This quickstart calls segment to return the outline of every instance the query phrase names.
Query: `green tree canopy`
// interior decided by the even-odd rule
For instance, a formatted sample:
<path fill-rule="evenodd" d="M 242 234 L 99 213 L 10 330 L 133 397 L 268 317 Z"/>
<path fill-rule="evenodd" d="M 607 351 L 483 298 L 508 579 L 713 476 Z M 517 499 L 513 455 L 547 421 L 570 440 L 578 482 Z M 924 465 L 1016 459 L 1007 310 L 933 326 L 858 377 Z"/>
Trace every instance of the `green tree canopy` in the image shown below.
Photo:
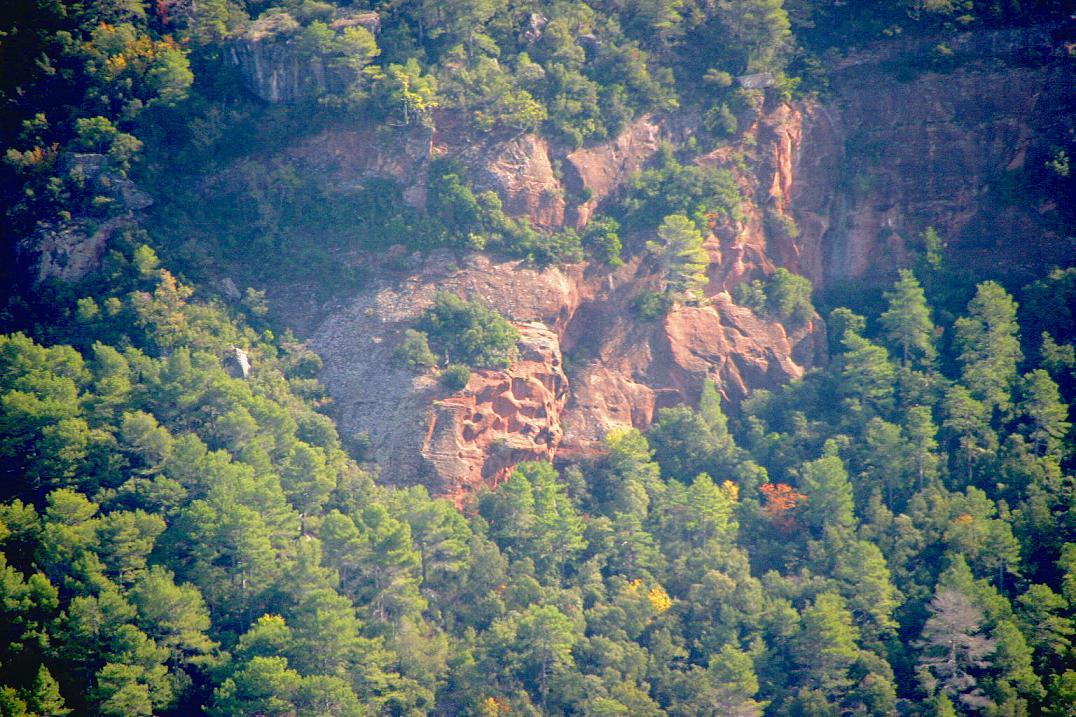
<path fill-rule="evenodd" d="M 709 258 L 703 247 L 703 237 L 692 220 L 682 214 L 674 214 L 665 217 L 657 232 L 660 242 L 651 241 L 647 242 L 647 249 L 658 257 L 661 265 L 663 287 L 666 292 L 679 299 L 703 299 L 707 279 L 705 272 L 709 264 Z"/>

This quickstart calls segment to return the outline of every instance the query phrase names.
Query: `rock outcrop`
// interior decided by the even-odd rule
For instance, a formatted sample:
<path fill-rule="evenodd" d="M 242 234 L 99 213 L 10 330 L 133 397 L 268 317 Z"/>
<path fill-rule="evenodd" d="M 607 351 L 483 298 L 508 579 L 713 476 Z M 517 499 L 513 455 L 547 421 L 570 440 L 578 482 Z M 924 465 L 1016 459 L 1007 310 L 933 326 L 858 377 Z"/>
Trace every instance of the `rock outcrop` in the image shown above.
<path fill-rule="evenodd" d="M 576 149 L 565 156 L 566 179 L 574 193 L 589 197 L 574 209 L 573 224 L 579 229 L 588 222 L 596 207 L 619 188 L 627 176 L 641 169 L 670 137 L 660 121 L 651 115 L 646 115 L 631 123 L 625 131 L 611 141 L 594 146 Z"/>
<path fill-rule="evenodd" d="M 712 260 L 706 298 L 699 306 L 676 306 L 662 321 L 642 322 L 632 307 L 639 293 L 659 286 L 658 268 L 646 254 L 637 254 L 616 270 L 599 266 L 538 269 L 519 261 L 498 261 L 476 253 L 459 259 L 446 251 L 412 257 L 412 272 L 402 276 L 385 257 L 357 256 L 375 278 L 374 285 L 339 305 L 312 309 L 291 322 L 298 329 L 320 314 L 311 342 L 325 360 L 323 378 L 334 399 L 336 416 L 345 433 L 366 433 L 384 481 L 399 484 L 421 483 L 460 502 L 480 487 L 498 483 L 520 460 L 594 456 L 608 430 L 619 427 L 647 428 L 661 408 L 697 400 L 705 380 L 713 380 L 727 399 L 736 403 L 756 387 L 774 387 L 802 375 L 804 369 L 824 359 L 824 328 L 816 322 L 792 332 L 733 303 L 729 292 L 739 282 L 772 272 L 781 263 L 797 270 L 818 259 L 789 232 L 774 231 L 787 216 L 802 139 L 802 111 L 777 101 L 748 129 L 757 140 L 749 151 L 718 150 L 697 160 L 733 170 L 745 199 L 742 220 L 718 226 L 705 244 Z M 627 177 L 646 166 L 667 142 L 681 141 L 691 132 L 688 121 L 646 116 L 631 124 L 621 136 L 602 144 L 568 152 L 531 133 L 464 142 L 445 120 L 422 142 L 413 131 L 386 136 L 360 130 L 324 132 L 289 150 L 291 158 L 340 187 L 372 175 L 396 179 L 418 207 L 429 158 L 450 155 L 469 167 L 478 190 L 497 190 L 507 211 L 545 229 L 584 225 L 600 202 L 618 191 Z M 464 392 L 448 394 L 431 373 L 414 375 L 393 356 L 402 336 L 441 288 L 490 305 L 515 323 L 522 336 L 522 360 L 505 371 L 475 371 Z M 280 298 L 294 314 L 301 301 Z"/>
<path fill-rule="evenodd" d="M 437 492 L 458 498 L 483 486 L 495 486 L 505 478 L 517 463 L 527 460 L 553 460 L 562 437 L 560 417 L 568 396 L 568 382 L 563 370 L 558 337 L 542 322 L 519 323 L 521 359 L 505 371 L 476 371 L 464 391 L 433 402 L 427 418 L 428 422 L 420 453 L 428 463 L 437 482 L 430 486 Z"/>
<path fill-rule="evenodd" d="M 532 226 L 547 229 L 558 228 L 564 224 L 566 203 L 563 188 L 553 169 L 548 141 L 534 134 L 526 134 L 510 141 L 502 147 L 492 160 L 482 163 L 477 169 L 475 180 L 476 190 L 492 189 L 501 196 L 506 211 L 512 215 L 527 217 Z"/>
<path fill-rule="evenodd" d="M 661 321 L 643 322 L 634 317 L 631 305 L 638 293 L 657 282 L 655 269 L 638 256 L 616 271 L 577 267 L 536 269 L 519 261 L 498 261 L 476 253 L 459 262 L 446 251 L 427 256 L 413 273 L 404 275 L 378 270 L 379 282 L 339 305 L 328 308 L 310 340 L 325 362 L 322 377 L 334 398 L 336 416 L 345 433 L 366 432 L 383 480 L 397 484 L 423 483 L 433 492 L 461 501 L 481 487 L 497 484 L 521 460 L 593 456 L 606 432 L 615 427 L 648 427 L 660 408 L 697 400 L 705 379 L 714 380 L 726 397 L 736 402 L 756 386 L 774 387 L 797 377 L 816 359 L 820 327 L 812 324 L 790 335 L 778 322 L 764 320 L 736 304 L 721 290 L 700 306 L 677 306 Z M 395 356 L 404 332 L 442 289 L 485 303 L 509 318 L 521 333 L 520 360 L 504 371 L 476 370 L 463 392 L 449 393 L 431 373 L 412 374 Z"/>
<path fill-rule="evenodd" d="M 552 458 L 561 440 L 560 417 L 569 393 L 558 338 L 581 301 L 579 272 L 554 268 L 539 270 L 516 261 L 497 262 L 483 255 L 470 255 L 460 264 L 447 252 L 434 252 L 410 276 L 385 273 L 383 281 L 329 311 L 310 339 L 325 361 L 323 379 L 334 397 L 339 421 L 345 433 L 366 432 L 385 481 L 400 484 L 425 483 L 433 492 L 460 500 L 482 486 L 497 483 L 518 461 Z M 481 370 L 473 372 L 466 390 L 448 393 L 431 373 L 414 374 L 394 356 L 404 330 L 412 325 L 441 288 L 489 304 L 512 321 L 521 335 L 520 360 L 505 371 Z"/>
<path fill-rule="evenodd" d="M 983 273 L 1034 271 L 1051 264 L 1070 265 L 1076 258 L 1071 240 L 1064 236 L 1062 209 L 1047 200 L 1034 201 L 1034 184 L 1049 179 L 1043 164 L 1076 133 L 1076 98 L 1072 81 L 1076 60 L 1044 30 L 1033 29 L 967 34 L 945 39 L 949 54 L 941 57 L 935 49 L 938 39 L 888 43 L 878 49 L 851 54 L 831 71 L 832 100 L 805 106 L 802 146 L 791 192 L 791 211 L 800 228 L 799 244 L 817 253 L 807 273 L 817 284 L 853 281 L 886 282 L 922 248 L 922 233 L 933 226 L 948 246 L 947 255 Z"/>
<path fill-rule="evenodd" d="M 77 282 L 99 266 L 109 241 L 124 230 L 137 226 L 136 222 L 128 216 L 118 216 L 102 222 L 79 219 L 57 224 L 42 224 L 34 234 L 20 242 L 17 250 L 20 260 L 36 268 L 35 283 L 53 279 L 67 282 Z"/>
<path fill-rule="evenodd" d="M 613 428 L 648 428 L 660 409 L 683 403 L 696 404 L 705 381 L 712 380 L 726 399 L 736 404 L 754 388 L 775 388 L 802 375 L 805 368 L 824 360 L 824 327 L 817 321 L 790 332 L 778 322 L 763 319 L 733 302 L 729 294 L 713 283 L 707 300 L 698 306 L 676 305 L 663 319 L 645 323 L 634 316 L 631 304 L 639 292 L 657 278 L 636 259 L 614 274 L 594 300 L 581 305 L 562 342 L 573 359 L 569 370 L 570 398 L 563 414 L 564 437 L 559 454 L 565 457 L 587 457 L 599 450 L 604 435 Z"/>
<path fill-rule="evenodd" d="M 60 169 L 78 186 L 111 209 L 113 216 L 105 219 L 75 216 L 65 221 L 40 224 L 35 232 L 19 241 L 16 250 L 20 260 L 33 268 L 35 282 L 53 279 L 68 282 L 78 281 L 99 265 L 110 240 L 124 231 L 137 226 L 139 214 L 153 204 L 153 198 L 113 165 L 106 155 L 98 153 L 69 153 L 61 157 Z"/>
<path fill-rule="evenodd" d="M 264 101 L 275 104 L 288 104 L 311 99 L 326 92 L 341 92 L 358 77 L 355 71 L 327 62 L 318 54 L 302 46 L 299 23 L 286 13 L 278 12 L 259 19 L 226 48 L 225 59 L 238 70 L 249 91 Z M 370 12 L 356 12 L 342 15 L 329 24 L 333 29 L 360 26 L 375 34 L 381 29 L 378 14 Z"/>
<path fill-rule="evenodd" d="M 792 218 L 792 192 L 803 147 L 803 108 L 786 102 L 773 102 L 770 108 L 761 107 L 746 132 L 754 141 L 740 145 L 726 145 L 696 159 L 700 165 L 720 167 L 729 171 L 736 177 L 743 199 L 740 220 L 726 219 L 714 227 L 707 244 L 711 257 L 710 274 L 711 290 L 731 292 L 742 281 L 772 273 L 779 265 L 817 282 L 821 273 L 819 248 L 801 237 Z"/>
<path fill-rule="evenodd" d="M 635 297 L 659 286 L 658 268 L 639 250 L 620 268 L 585 266 L 543 269 L 473 254 L 461 259 L 445 253 L 416 258 L 417 269 L 403 277 L 377 256 L 354 259 L 370 266 L 376 283 L 340 305 L 316 308 L 321 317 L 311 339 L 325 360 L 324 377 L 345 431 L 367 431 L 384 478 L 395 483 L 422 483 L 457 500 L 502 478 L 516 462 L 530 458 L 592 457 L 611 427 L 648 427 L 662 407 L 696 401 L 707 378 L 734 404 L 755 388 L 779 386 L 825 360 L 825 326 L 817 319 L 792 330 L 735 304 L 731 297 L 737 285 L 785 267 L 821 286 L 848 281 L 887 281 L 911 259 L 923 230 L 934 225 L 962 261 L 1010 265 L 1072 262 L 1072 246 L 1057 235 L 1059 206 L 1004 202 L 1001 189 L 1025 168 L 1041 167 L 1049 138 L 1073 129 L 1072 60 L 1058 56 L 1033 31 L 956 39 L 952 49 L 971 58 L 953 69 L 897 79 L 890 68 L 915 66 L 906 60 L 932 45 L 907 43 L 846 58 L 833 71 L 834 97 L 824 102 L 786 102 L 773 90 L 752 90 L 756 106 L 739 118 L 743 139 L 696 157 L 696 163 L 730 170 L 744 198 L 739 217 L 717 223 L 703 245 L 711 258 L 705 297 L 698 305 L 676 306 L 661 320 L 646 323 L 633 314 Z M 451 155 L 467 166 L 478 188 L 498 191 L 508 212 L 542 228 L 583 227 L 602 202 L 618 193 L 628 175 L 647 166 L 667 141 L 679 147 L 691 133 L 691 117 L 643 116 L 608 142 L 577 149 L 557 146 L 534 134 L 489 136 L 477 141 L 442 116 L 424 141 L 350 131 L 324 133 L 291 151 L 343 184 L 371 174 L 393 177 L 407 188 L 408 200 L 421 207 L 425 167 L 432 156 Z M 524 336 L 524 359 L 506 371 L 476 371 L 464 392 L 448 395 L 431 375 L 414 375 L 393 362 L 400 336 L 441 287 L 484 302 L 512 320 Z M 646 237 L 627 237 L 637 247 Z"/>
<path fill-rule="evenodd" d="M 109 199 L 115 209 L 130 213 L 141 211 L 153 205 L 153 198 L 113 165 L 106 154 L 95 153 L 71 153 L 63 156 L 61 163 L 62 170 L 79 185 L 99 196 Z"/>

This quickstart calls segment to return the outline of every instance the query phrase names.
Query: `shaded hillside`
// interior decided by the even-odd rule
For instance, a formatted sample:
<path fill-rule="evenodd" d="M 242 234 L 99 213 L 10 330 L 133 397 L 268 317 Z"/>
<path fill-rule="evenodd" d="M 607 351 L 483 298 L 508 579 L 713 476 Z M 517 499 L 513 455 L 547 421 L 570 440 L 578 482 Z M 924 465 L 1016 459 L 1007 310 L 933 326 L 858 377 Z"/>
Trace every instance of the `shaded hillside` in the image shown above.
<path fill-rule="evenodd" d="M 1065 3 L 979 0 L 753 0 L 608 2 L 229 0 L 11 0 L 0 14 L 0 226 L 4 249 L 0 335 L 0 717 L 914 717 L 1069 717 L 1076 712 L 1076 349 L 1076 268 L 1072 258 L 1073 22 Z"/>

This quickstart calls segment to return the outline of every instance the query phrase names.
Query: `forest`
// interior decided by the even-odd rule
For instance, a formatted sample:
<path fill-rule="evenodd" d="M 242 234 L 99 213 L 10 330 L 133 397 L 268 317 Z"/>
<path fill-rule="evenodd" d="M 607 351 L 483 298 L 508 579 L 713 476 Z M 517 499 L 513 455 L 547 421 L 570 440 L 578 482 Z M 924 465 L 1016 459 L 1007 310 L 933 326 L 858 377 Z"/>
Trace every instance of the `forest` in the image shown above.
<path fill-rule="evenodd" d="M 827 361 L 777 389 L 757 389 L 735 406 L 708 380 L 697 401 L 659 409 L 651 426 L 609 431 L 597 455 L 579 461 L 528 461 L 460 505 L 418 486 L 383 484 L 359 437 L 337 430 L 319 356 L 281 322 L 258 289 L 227 303 L 210 288 L 215 266 L 244 266 L 251 275 L 319 275 L 327 290 L 345 290 L 370 279 L 333 253 L 348 241 L 369 251 L 483 251 L 543 266 L 588 263 L 613 269 L 636 254 L 651 256 L 662 280 L 635 302 L 635 322 L 661 321 L 673 305 L 705 303 L 705 233 L 745 215 L 733 173 L 688 162 L 688 153 L 734 141 L 753 95 L 735 78 L 766 74 L 771 94 L 787 99 L 827 93 L 827 67 L 846 50 L 877 41 L 1069 22 L 1067 3 L 970 0 L 616 0 L 400 0 L 346 3 L 317 0 L 7 0 L 0 10 L 0 187 L 4 260 L 0 287 L 0 717 L 199 715 L 277 717 L 578 715 L 588 717 L 1071 716 L 1076 713 L 1076 469 L 1072 425 L 1076 387 L 1076 266 L 1042 266 L 1038 276 L 978 275 L 948 254 L 934 229 L 924 227 L 921 249 L 883 285 L 837 296 L 782 268 L 738 285 L 735 302 L 790 329 L 824 321 Z M 615 136 L 643 113 L 676 111 L 702 118 L 690 149 L 669 147 L 580 229 L 541 230 L 511 212 L 450 156 L 430 162 L 424 211 L 406 202 L 401 187 L 378 178 L 336 194 L 253 151 L 285 145 L 301 132 L 342 122 L 371 122 L 387 136 L 450 117 L 461 136 L 534 131 L 572 148 Z M 462 392 L 473 370 L 507 367 L 519 358 L 517 330 L 488 306 L 443 291 L 408 332 L 398 360 Z M 230 42 L 259 33 L 282 36 L 326 71 L 293 105 L 254 98 L 226 60 Z M 97 227 L 121 225 L 94 268 L 74 280 L 36 277 L 19 240 L 51 227 Z M 1060 197 L 1075 190 L 1063 146 L 1036 170 Z M 195 189 L 224 171 L 232 183 L 207 204 Z M 156 199 L 150 221 L 126 223 L 143 191 Z M 941 40 L 932 61 L 950 56 Z"/>

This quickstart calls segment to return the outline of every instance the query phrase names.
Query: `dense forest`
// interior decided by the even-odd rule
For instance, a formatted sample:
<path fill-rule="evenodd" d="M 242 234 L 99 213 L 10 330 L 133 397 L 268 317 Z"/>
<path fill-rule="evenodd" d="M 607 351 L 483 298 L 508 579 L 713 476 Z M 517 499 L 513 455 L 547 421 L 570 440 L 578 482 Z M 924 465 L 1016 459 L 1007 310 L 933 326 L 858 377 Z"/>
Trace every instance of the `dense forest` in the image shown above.
<path fill-rule="evenodd" d="M 690 152 L 732 141 L 757 97 L 736 78 L 757 76 L 784 99 L 826 93 L 828 64 L 852 47 L 903 37 L 938 38 L 930 62 L 948 62 L 947 37 L 969 29 L 1065 24 L 1068 3 L 964 0 L 777 0 L 532 2 L 524 0 L 399 0 L 356 4 L 315 0 L 7 0 L 0 10 L 0 187 L 4 249 L 0 361 L 0 716 L 580 715 L 588 717 L 1076 715 L 1076 484 L 1071 417 L 1076 390 L 1076 267 L 1046 267 L 1029 281 L 980 276 L 951 260 L 934 230 L 926 228 L 920 253 L 887 286 L 833 299 L 783 268 L 738 286 L 736 303 L 792 327 L 824 319 L 829 360 L 800 379 L 732 405 L 707 381 L 696 404 L 662 408 L 649 428 L 611 431 L 597 457 L 565 463 L 522 462 L 503 483 L 457 505 L 422 488 L 383 485 L 358 436 L 337 433 L 318 355 L 276 320 L 262 291 L 226 303 L 208 285 L 217 265 L 244 266 L 249 274 L 317 274 L 329 289 L 359 285 L 365 274 L 336 260 L 334 247 L 482 250 L 547 265 L 587 262 L 612 267 L 643 251 L 660 267 L 661 284 L 637 299 L 635 321 L 658 321 L 672 304 L 703 301 L 706 231 L 741 214 L 740 188 L 728 171 L 697 166 L 671 146 L 581 229 L 540 230 L 511 215 L 450 156 L 431 162 L 425 211 L 405 202 L 400 186 L 378 179 L 336 194 L 251 152 L 333 122 L 373 122 L 385 136 L 431 126 L 439 112 L 462 136 L 537 131 L 573 148 L 613 136 L 643 112 L 691 111 L 701 118 Z M 518 333 L 493 310 L 444 291 L 409 332 L 399 358 L 462 391 L 471 370 L 515 361 Z M 288 106 L 251 96 L 228 57 L 237 37 L 281 36 L 325 71 Z M 120 228 L 97 265 L 76 280 L 40 279 L 29 270 L 23 239 L 47 231 L 90 231 L 114 221 Z M 1065 146 L 1034 169 L 1057 196 L 1074 196 Z M 211 203 L 200 201 L 197 186 L 226 170 L 232 183 Z M 157 201 L 146 222 L 128 221 L 146 192 Z"/>

